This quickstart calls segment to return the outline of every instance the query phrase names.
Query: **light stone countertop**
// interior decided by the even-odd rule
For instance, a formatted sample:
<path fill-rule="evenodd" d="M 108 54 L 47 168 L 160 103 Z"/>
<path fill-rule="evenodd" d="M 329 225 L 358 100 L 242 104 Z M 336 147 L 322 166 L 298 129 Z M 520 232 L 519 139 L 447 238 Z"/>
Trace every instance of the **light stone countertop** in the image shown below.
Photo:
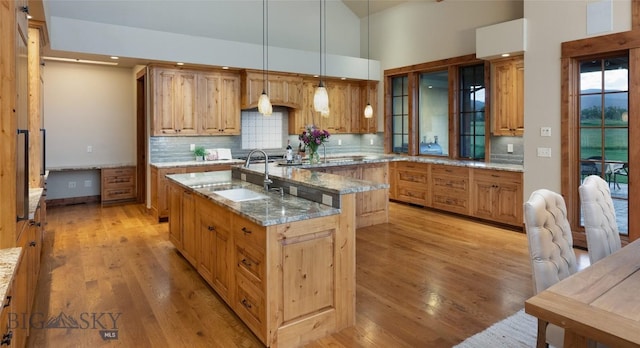
<path fill-rule="evenodd" d="M 305 161 L 301 164 L 292 167 L 306 169 L 313 168 L 339 166 L 360 164 L 402 161 L 448 165 L 485 169 L 492 169 L 519 172 L 523 172 L 525 167 L 521 164 L 511 164 L 473 161 L 467 160 L 457 160 L 432 156 L 411 156 L 392 154 L 347 153 L 328 156 L 325 159 L 321 159 L 321 163 L 312 165 Z M 199 166 L 219 164 L 241 165 L 245 161 L 237 159 L 232 160 L 218 161 L 192 161 L 152 163 L 151 165 L 160 168 L 167 168 L 193 166 Z M 286 165 L 279 156 L 274 163 L 284 166 Z"/>
<path fill-rule="evenodd" d="M 22 247 L 14 247 L 12 248 L 0 249 L 0 297 L 4 306 L 9 288 L 9 287 L 15 275 L 17 267 L 21 257 Z"/>
<path fill-rule="evenodd" d="M 104 164 L 82 165 L 75 165 L 52 167 L 48 167 L 47 170 L 52 172 L 69 171 L 93 170 L 107 169 L 111 168 L 128 167 L 134 167 L 137 165 L 134 163 L 114 163 L 110 164 Z"/>
<path fill-rule="evenodd" d="M 265 192 L 261 186 L 240 180 L 232 178 L 231 171 L 223 171 L 168 175 L 169 180 L 191 189 L 199 195 L 252 221 L 263 226 L 268 226 L 339 214 L 340 210 L 336 208 L 287 194 L 281 195 L 277 192 Z M 267 198 L 240 202 L 234 202 L 216 194 L 215 191 L 224 190 L 233 188 L 244 188 L 264 194 Z"/>

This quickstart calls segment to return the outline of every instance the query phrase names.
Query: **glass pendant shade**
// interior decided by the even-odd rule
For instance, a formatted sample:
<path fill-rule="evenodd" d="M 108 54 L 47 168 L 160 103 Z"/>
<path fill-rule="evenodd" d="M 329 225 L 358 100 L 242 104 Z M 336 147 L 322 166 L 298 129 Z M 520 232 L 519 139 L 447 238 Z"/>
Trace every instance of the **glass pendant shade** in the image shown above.
<path fill-rule="evenodd" d="M 372 118 L 373 116 L 373 109 L 370 103 L 367 103 L 367 104 L 364 110 L 364 117 L 367 118 Z"/>
<path fill-rule="evenodd" d="M 329 104 L 328 95 L 326 88 L 321 84 L 316 88 L 314 96 L 314 108 L 317 112 L 321 112 L 326 111 L 327 115 L 328 115 Z M 327 117 L 329 116 L 324 116 Z"/>
<path fill-rule="evenodd" d="M 258 111 L 262 114 L 266 116 L 270 116 L 272 114 L 273 110 L 272 105 L 269 98 L 267 94 L 263 91 L 258 101 Z"/>

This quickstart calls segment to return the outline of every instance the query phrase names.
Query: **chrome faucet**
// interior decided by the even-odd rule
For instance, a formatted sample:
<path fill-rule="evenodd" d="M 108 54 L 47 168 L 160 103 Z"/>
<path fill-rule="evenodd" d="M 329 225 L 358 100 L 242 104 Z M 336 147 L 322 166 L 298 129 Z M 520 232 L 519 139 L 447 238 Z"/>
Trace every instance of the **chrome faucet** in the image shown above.
<path fill-rule="evenodd" d="M 248 155 L 246 161 L 244 165 L 245 168 L 249 167 L 250 163 L 251 157 L 255 152 L 260 152 L 264 155 L 265 161 L 265 172 L 264 170 L 265 177 L 263 182 L 265 191 L 269 192 L 269 185 L 273 183 L 269 178 L 268 173 L 268 156 L 266 152 L 260 149 L 253 149 Z"/>

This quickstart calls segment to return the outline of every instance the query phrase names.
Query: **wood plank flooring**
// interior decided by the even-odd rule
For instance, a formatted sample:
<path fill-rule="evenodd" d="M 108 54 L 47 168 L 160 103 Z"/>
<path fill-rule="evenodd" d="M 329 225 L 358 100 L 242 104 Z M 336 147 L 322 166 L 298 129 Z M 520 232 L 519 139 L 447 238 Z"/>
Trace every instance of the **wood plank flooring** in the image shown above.
<path fill-rule="evenodd" d="M 168 240 L 168 223 L 156 223 L 140 205 L 105 207 L 91 204 L 49 208 L 41 270 L 34 309 L 34 321 L 28 341 L 28 347 L 97 347 L 108 346 L 143 347 L 262 347 L 261 343 L 200 277 Z M 390 203 L 390 223 L 357 230 L 357 316 L 356 325 L 306 346 L 311 347 L 450 347 L 520 309 L 532 293 L 531 273 L 525 234 L 458 217 L 400 204 Z M 61 314 L 75 319 L 80 328 L 44 328 L 42 322 Z M 116 327 L 118 339 L 106 340 L 100 337 L 102 329 L 114 331 Z"/>

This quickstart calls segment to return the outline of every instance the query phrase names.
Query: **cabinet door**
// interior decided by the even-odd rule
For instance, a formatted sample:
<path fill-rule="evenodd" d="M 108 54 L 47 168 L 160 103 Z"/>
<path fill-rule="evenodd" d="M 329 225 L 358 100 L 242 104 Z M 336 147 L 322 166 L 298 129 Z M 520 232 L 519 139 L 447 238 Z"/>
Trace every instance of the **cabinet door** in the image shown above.
<path fill-rule="evenodd" d="M 360 133 L 361 129 L 361 124 L 365 123 L 364 113 L 364 109 L 366 102 L 363 103 L 362 98 L 362 88 L 357 84 L 351 84 L 349 87 L 349 107 L 350 105 L 349 113 L 347 119 L 349 123 L 349 127 L 348 132 L 353 133 Z"/>
<path fill-rule="evenodd" d="M 388 205 L 389 193 L 387 189 L 382 190 L 368 191 L 356 194 L 357 203 L 356 204 L 356 215 L 359 219 L 357 227 L 367 225 L 372 225 L 380 223 L 388 222 Z M 360 179 L 377 183 L 389 183 L 388 176 L 388 171 L 386 162 L 381 164 L 373 164 L 360 167 Z"/>
<path fill-rule="evenodd" d="M 169 168 L 165 169 L 158 169 L 158 177 L 157 181 L 158 185 L 156 189 L 157 194 L 158 214 L 158 219 L 163 219 L 169 216 L 169 182 L 165 175 L 177 174 L 181 174 L 186 172 L 186 168 Z"/>
<path fill-rule="evenodd" d="M 361 88 L 362 112 L 363 118 L 360 119 L 360 133 L 377 133 L 377 119 L 378 109 L 377 100 L 377 82 L 371 80 L 367 85 L 365 82 L 365 86 Z M 374 114 L 372 118 L 364 118 L 364 108 L 366 105 L 368 101 L 372 105 Z M 356 131 L 352 129 L 352 133 Z"/>
<path fill-rule="evenodd" d="M 176 123 L 177 118 L 176 114 L 177 110 L 177 106 L 175 105 L 174 94 L 177 88 L 177 72 L 175 71 L 160 69 L 156 69 L 153 75 L 153 85 L 154 95 L 153 109 L 154 127 L 153 131 L 154 135 L 164 135 L 176 133 L 179 126 Z"/>
<path fill-rule="evenodd" d="M 327 91 L 329 96 L 329 105 L 330 113 L 328 118 L 326 118 L 326 123 L 325 128 L 331 133 L 347 133 L 347 125 L 351 125 L 347 120 L 347 115 L 351 110 L 349 103 L 350 97 L 348 84 L 340 82 L 329 81 L 326 84 Z"/>
<path fill-rule="evenodd" d="M 473 192 L 472 197 L 473 201 L 472 208 L 472 215 L 476 217 L 488 219 L 493 219 L 494 201 L 494 189 L 495 183 L 492 181 L 481 180 L 475 179 L 472 188 Z"/>
<path fill-rule="evenodd" d="M 195 200 L 193 194 L 189 191 L 182 190 L 182 212 L 180 228 L 182 236 L 182 255 L 195 267 L 197 267 L 198 247 L 199 249 L 198 240 L 199 236 L 196 229 L 195 204 Z"/>
<path fill-rule="evenodd" d="M 168 188 L 169 214 L 169 239 L 180 251 L 182 248 L 182 230 L 181 232 L 182 224 L 181 220 L 182 214 L 182 189 L 175 185 L 169 185 Z"/>
<path fill-rule="evenodd" d="M 300 134 L 305 131 L 307 126 L 312 124 L 321 129 L 324 129 L 324 124 L 319 114 L 314 110 L 313 99 L 318 82 L 314 80 L 304 80 L 302 84 L 301 93 L 301 108 L 291 110 L 289 125 L 289 134 Z"/>
<path fill-rule="evenodd" d="M 241 130 L 240 124 L 241 120 L 240 97 L 240 77 L 233 75 L 229 75 L 223 74 L 221 82 L 222 82 L 222 86 L 220 96 L 221 103 L 220 114 L 222 128 L 222 132 L 226 135 L 239 135 Z"/>
<path fill-rule="evenodd" d="M 523 206 L 522 189 L 522 183 L 516 183 L 502 182 L 496 189 L 495 200 L 495 207 L 496 211 L 494 216 L 497 221 L 519 226 L 523 223 L 522 206 Z"/>
<path fill-rule="evenodd" d="M 177 119 L 176 124 L 179 128 L 177 133 L 180 135 L 193 135 L 198 133 L 197 120 L 197 109 L 196 98 L 197 94 L 196 89 L 196 78 L 197 76 L 195 72 L 181 72 L 178 76 L 176 96 L 178 98 L 177 103 L 177 110 L 176 115 Z"/>
<path fill-rule="evenodd" d="M 221 123 L 222 102 L 220 98 L 222 87 L 221 75 L 217 74 L 203 74 L 199 77 L 198 86 L 198 104 L 200 108 L 199 113 L 200 123 L 200 133 L 216 135 L 222 131 L 223 127 Z"/>
<path fill-rule="evenodd" d="M 524 87 L 524 65 L 522 57 L 518 57 L 497 61 L 492 63 L 492 82 L 493 86 L 492 101 L 492 129 L 494 135 L 506 135 L 511 136 L 522 135 L 524 130 L 524 109 L 523 105 L 524 99 L 523 93 Z"/>
<path fill-rule="evenodd" d="M 199 246 L 198 271 L 203 277 L 227 303 L 231 303 L 230 293 L 232 269 L 233 251 L 228 224 L 230 217 L 227 210 L 203 199 L 197 199 L 197 205 L 200 240 Z"/>

